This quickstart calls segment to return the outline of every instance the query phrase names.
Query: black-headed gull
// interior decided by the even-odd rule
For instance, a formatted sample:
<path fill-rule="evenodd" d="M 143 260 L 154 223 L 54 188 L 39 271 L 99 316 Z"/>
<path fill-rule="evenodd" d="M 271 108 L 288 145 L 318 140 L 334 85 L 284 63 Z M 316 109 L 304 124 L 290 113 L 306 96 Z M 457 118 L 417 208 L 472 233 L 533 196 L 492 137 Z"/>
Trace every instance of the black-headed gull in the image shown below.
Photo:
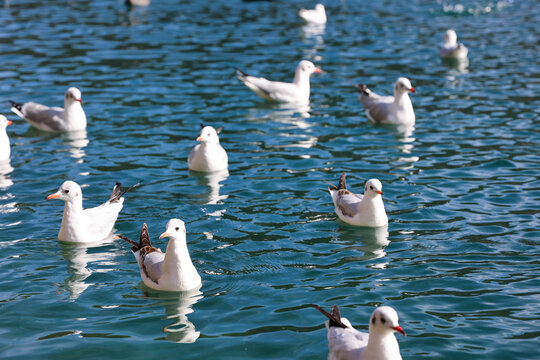
<path fill-rule="evenodd" d="M 415 124 L 415 115 L 412 103 L 408 94 L 410 92 L 417 93 L 407 78 L 401 77 L 395 82 L 394 89 L 394 96 L 382 96 L 375 93 L 368 89 L 366 85 L 362 84 L 355 86 L 360 92 L 359 100 L 363 105 L 368 117 L 372 122 L 379 123 L 404 124 Z"/>
<path fill-rule="evenodd" d="M 468 49 L 462 44 L 457 42 L 457 34 L 453 29 L 449 29 L 444 33 L 443 38 L 444 42 L 439 49 L 439 53 L 440 57 L 447 59 L 456 59 L 461 60 L 467 58 L 468 53 Z"/>
<path fill-rule="evenodd" d="M 293 83 L 288 83 L 268 80 L 264 78 L 251 76 L 242 71 L 237 68 L 237 78 L 260 97 L 266 100 L 284 103 L 306 104 L 309 103 L 310 91 L 310 76 L 314 73 L 322 73 L 321 69 L 316 67 L 313 63 L 307 60 L 302 60 L 297 66 Z"/>
<path fill-rule="evenodd" d="M 327 22 L 327 18 L 324 5 L 320 4 L 316 5 L 314 9 L 303 9 L 299 10 L 299 16 L 307 22 L 309 23 L 316 24 L 324 24 Z"/>
<path fill-rule="evenodd" d="M 5 116 L 0 114 L 0 161 L 8 160 L 10 157 L 11 150 L 10 149 L 10 142 L 9 138 L 7 134 L 7 126 L 11 125 L 12 121 L 8 120 Z"/>
<path fill-rule="evenodd" d="M 183 221 L 178 219 L 171 219 L 167 224 L 165 232 L 160 235 L 160 239 L 166 237 L 170 238 L 165 254 L 159 249 L 152 246 L 148 232 L 147 225 L 143 223 L 139 244 L 121 235 L 116 236 L 133 245 L 132 250 L 140 269 L 140 275 L 145 285 L 152 289 L 164 291 L 186 291 L 201 287 L 201 278 L 192 263 L 186 243 L 186 229 Z"/>
<path fill-rule="evenodd" d="M 328 330 L 329 353 L 328 360 L 401 360 L 399 345 L 393 332 L 398 332 L 404 335 L 406 334 L 399 324 L 397 312 L 391 307 L 387 306 L 381 306 L 375 309 L 370 317 L 369 328 L 369 333 L 364 333 L 354 329 L 349 321 L 345 318 L 340 316 L 339 308 L 335 304 L 332 308 L 331 313 L 329 313 L 315 304 L 309 304 L 317 309 L 327 317 L 326 326 Z"/>
<path fill-rule="evenodd" d="M 16 114 L 38 129 L 51 132 L 59 132 L 76 131 L 85 129 L 87 124 L 86 116 L 82 106 L 82 102 L 81 91 L 75 87 L 71 87 L 66 91 L 64 101 L 64 108 L 56 107 L 50 107 L 40 104 L 32 102 L 21 104 L 11 101 L 11 110 Z"/>
<path fill-rule="evenodd" d="M 369 227 L 380 227 L 388 224 L 388 219 L 382 199 L 382 183 L 377 179 L 371 179 L 366 182 L 363 196 L 359 194 L 354 194 L 346 189 L 346 174 L 343 172 L 337 187 L 333 185 L 328 188 L 334 204 L 336 213 L 341 220 L 351 225 Z"/>
<path fill-rule="evenodd" d="M 96 242 L 104 239 L 109 236 L 123 205 L 124 200 L 123 195 L 130 190 L 139 184 L 140 182 L 126 189 L 122 189 L 121 183 L 117 182 L 108 201 L 97 207 L 85 209 L 83 209 L 83 199 L 81 187 L 77 183 L 68 180 L 61 185 L 57 192 L 46 197 L 46 199 L 59 199 L 65 201 L 64 211 L 60 229 L 58 235 L 58 239 L 65 242 L 80 243 L 85 243 Z"/>
<path fill-rule="evenodd" d="M 219 142 L 219 134 L 223 128 L 218 128 L 217 130 L 210 126 L 205 126 L 201 123 L 201 130 L 200 135 L 196 140 L 202 142 L 194 147 L 191 152 L 188 159 L 188 167 L 190 170 L 204 172 L 211 172 L 223 170 L 228 168 L 228 157 L 226 152 Z"/>

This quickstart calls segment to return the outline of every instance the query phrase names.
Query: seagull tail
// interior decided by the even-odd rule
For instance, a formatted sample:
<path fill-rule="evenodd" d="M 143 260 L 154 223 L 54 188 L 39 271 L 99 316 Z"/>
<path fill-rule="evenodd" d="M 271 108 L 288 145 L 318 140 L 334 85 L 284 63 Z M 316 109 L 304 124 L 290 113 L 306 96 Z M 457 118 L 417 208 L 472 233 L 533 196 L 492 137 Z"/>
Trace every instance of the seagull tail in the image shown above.
<path fill-rule="evenodd" d="M 346 174 L 347 173 L 343 172 L 340 178 L 337 188 L 337 190 L 347 189 L 346 184 Z"/>
<path fill-rule="evenodd" d="M 243 82 L 247 81 L 246 80 L 246 77 L 251 76 L 241 70 L 237 68 L 235 68 L 237 75 L 237 79 Z"/>
<path fill-rule="evenodd" d="M 134 253 L 135 252 L 139 250 L 139 244 L 138 244 L 134 241 L 124 236 L 120 235 L 116 235 L 116 237 L 121 239 L 133 245 L 131 249 Z"/>
<path fill-rule="evenodd" d="M 139 185 L 143 180 L 142 180 L 131 186 L 126 189 L 122 188 L 122 186 L 120 182 L 116 182 L 109 200 L 110 203 L 118 202 L 123 195 L 131 190 L 135 187 Z"/>
<path fill-rule="evenodd" d="M 9 101 L 12 107 L 11 108 L 12 111 L 19 116 L 19 117 L 24 118 L 24 116 L 22 112 L 22 107 L 23 105 L 14 101 L 10 100 Z"/>
<path fill-rule="evenodd" d="M 360 84 L 356 85 L 353 85 L 359 92 L 367 96 L 369 96 L 369 91 L 368 87 L 364 84 Z"/>
<path fill-rule="evenodd" d="M 144 223 L 141 229 L 140 240 L 138 247 L 140 249 L 147 246 L 153 247 L 152 246 L 149 235 L 147 225 L 148 224 Z"/>
<path fill-rule="evenodd" d="M 332 313 L 329 313 L 317 305 L 315 304 L 311 304 L 309 305 L 315 308 L 329 319 L 329 327 L 335 327 L 348 328 L 348 326 L 344 324 L 341 320 L 339 309 L 337 305 L 333 305 L 331 312 Z"/>

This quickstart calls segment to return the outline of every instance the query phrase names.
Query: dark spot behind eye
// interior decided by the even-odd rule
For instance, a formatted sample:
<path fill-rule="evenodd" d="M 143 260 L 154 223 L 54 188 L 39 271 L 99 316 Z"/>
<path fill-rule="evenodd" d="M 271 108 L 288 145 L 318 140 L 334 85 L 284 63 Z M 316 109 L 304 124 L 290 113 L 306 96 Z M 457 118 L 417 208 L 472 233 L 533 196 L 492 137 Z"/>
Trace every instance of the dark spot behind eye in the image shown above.
<path fill-rule="evenodd" d="M 176 227 L 175 230 L 178 231 L 179 229 L 179 227 Z"/>
<path fill-rule="evenodd" d="M 376 322 L 376 320 L 374 316 L 372 319 L 372 324 L 375 324 Z"/>

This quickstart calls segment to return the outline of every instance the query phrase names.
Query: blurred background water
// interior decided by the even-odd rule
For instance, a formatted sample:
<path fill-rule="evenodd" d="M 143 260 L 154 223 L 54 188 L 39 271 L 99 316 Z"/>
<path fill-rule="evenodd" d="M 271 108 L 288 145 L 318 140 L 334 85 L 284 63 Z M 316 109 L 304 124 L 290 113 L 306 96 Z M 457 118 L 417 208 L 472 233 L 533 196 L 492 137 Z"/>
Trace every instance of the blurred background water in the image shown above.
<path fill-rule="evenodd" d="M 408 337 L 398 336 L 403 358 L 456 359 L 469 358 L 538 359 L 540 280 L 538 202 L 540 198 L 538 63 L 540 8 L 537 1 L 326 1 L 329 23 L 324 27 L 304 26 L 296 10 L 316 4 L 301 0 L 264 2 L 155 0 L 146 8 L 127 8 L 122 1 L 10 1 L 0 9 L 0 111 L 16 122 L 9 129 L 13 158 L 0 170 L 0 310 L 0 358 L 79 359 L 114 358 L 324 359 L 328 355 L 324 319 L 309 303 L 329 308 L 336 303 L 356 327 L 365 331 L 374 306 L 383 304 L 395 307 Z M 157 240 L 169 218 L 178 217 L 186 222 L 190 252 L 204 282 L 200 293 L 173 294 L 149 292 L 142 283 L 128 244 L 112 240 L 95 247 L 68 246 L 56 240 L 64 203 L 43 200 L 69 178 L 84 186 L 85 206 L 96 206 L 107 199 L 116 180 L 128 186 L 143 178 L 145 183 L 127 196 L 115 231 L 135 239 L 146 221 L 155 244 L 165 250 L 166 240 Z M 335 183 L 344 170 L 350 187 L 360 193 L 367 178 L 381 179 L 390 226 L 374 230 L 350 227 L 338 222 L 323 180 Z M 39 132 L 9 112 L 8 99 L 62 106 L 64 92 L 70 85 L 81 88 L 89 124 L 87 132 L 59 135 Z M 393 82 L 401 75 L 410 78 L 418 93 L 412 97 L 417 117 L 416 130 L 370 125 L 350 83 L 364 82 L 378 93 L 391 94 Z M 264 103 L 234 77 L 234 67 L 276 80 L 291 81 L 298 60 L 309 59 L 328 73 L 312 77 L 311 105 L 297 109 Z M 202 123 L 226 128 L 220 138 L 230 157 L 229 172 L 207 176 L 188 172 L 186 161 Z M 469 65 L 441 63 L 436 50 L 447 28 L 454 28 L 469 50 Z"/>

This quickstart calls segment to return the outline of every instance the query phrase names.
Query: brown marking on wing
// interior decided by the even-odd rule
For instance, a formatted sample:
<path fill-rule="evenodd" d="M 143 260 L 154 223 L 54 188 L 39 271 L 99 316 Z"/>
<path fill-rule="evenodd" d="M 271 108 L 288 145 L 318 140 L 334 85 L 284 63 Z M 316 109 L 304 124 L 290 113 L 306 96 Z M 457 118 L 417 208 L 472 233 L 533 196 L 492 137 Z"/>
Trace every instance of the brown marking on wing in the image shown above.
<path fill-rule="evenodd" d="M 141 265 L 142 269 L 147 277 L 151 279 L 149 275 L 146 268 L 144 263 L 145 257 L 149 254 L 153 252 L 157 252 L 161 253 L 163 252 L 159 249 L 151 246 L 145 246 L 141 248 L 140 247 L 140 251 L 139 255 L 141 258 Z M 152 279 L 155 283 L 158 283 L 158 280 L 156 280 Z"/>

